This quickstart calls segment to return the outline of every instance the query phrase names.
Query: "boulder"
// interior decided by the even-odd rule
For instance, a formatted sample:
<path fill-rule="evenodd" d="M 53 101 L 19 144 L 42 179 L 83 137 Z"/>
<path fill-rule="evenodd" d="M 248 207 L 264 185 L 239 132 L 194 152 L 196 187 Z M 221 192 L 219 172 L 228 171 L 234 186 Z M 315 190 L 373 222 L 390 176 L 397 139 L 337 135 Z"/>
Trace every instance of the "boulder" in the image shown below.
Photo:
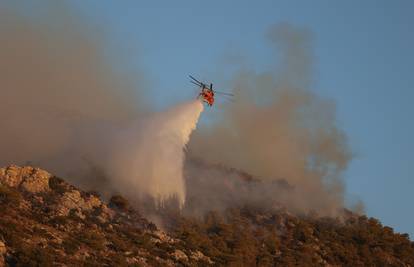
<path fill-rule="evenodd" d="M 58 215 L 62 216 L 66 216 L 69 215 L 70 210 L 73 209 L 77 209 L 82 205 L 83 205 L 84 201 L 79 191 L 77 190 L 71 190 L 73 191 L 65 192 L 64 194 L 61 198 L 57 206 L 56 210 Z"/>
<path fill-rule="evenodd" d="M 178 241 L 174 239 L 164 232 L 160 230 L 157 230 L 152 233 L 155 237 L 158 237 L 153 241 L 156 243 L 166 243 L 173 244 L 177 242 Z"/>
<path fill-rule="evenodd" d="M 101 200 L 97 197 L 92 195 L 85 198 L 82 197 L 80 191 L 76 190 L 71 190 L 73 191 L 65 192 L 64 194 L 60 199 L 57 205 L 57 214 L 61 216 L 67 216 L 72 209 L 78 210 L 80 215 L 84 211 L 90 211 L 101 206 L 102 204 Z M 85 216 L 78 216 L 82 218 Z"/>
<path fill-rule="evenodd" d="M 188 261 L 188 257 L 182 250 L 176 249 L 172 255 L 177 261 Z"/>
<path fill-rule="evenodd" d="M 205 256 L 202 252 L 197 250 L 197 251 L 191 253 L 191 259 L 196 260 L 194 261 L 200 262 L 200 261 L 208 264 L 209 265 L 213 265 L 214 263 L 210 258 L 210 257 Z"/>
<path fill-rule="evenodd" d="M 115 211 L 108 207 L 106 204 L 103 204 L 99 207 L 101 207 L 101 213 L 98 217 L 101 223 L 106 223 L 108 221 L 113 219 L 116 213 L 115 212 Z"/>
<path fill-rule="evenodd" d="M 4 242 L 0 241 L 0 256 L 2 256 L 6 254 L 7 250 L 6 246 Z"/>
<path fill-rule="evenodd" d="M 0 171 L 0 183 L 7 185 L 11 187 L 18 187 L 22 181 L 23 179 L 21 175 L 20 176 L 21 171 L 21 167 L 15 165 L 11 165 L 11 166 L 5 168 L 1 168 Z"/>
<path fill-rule="evenodd" d="M 5 244 L 1 241 L 0 242 L 0 267 L 6 266 L 5 265 L 5 256 L 7 252 L 7 249 Z"/>
<path fill-rule="evenodd" d="M 22 170 L 23 181 L 21 184 L 21 188 L 31 193 L 36 193 L 48 191 L 50 190 L 49 185 L 49 179 L 53 176 L 49 173 L 43 170 L 37 168 L 35 169 L 31 168 L 31 173 L 27 176 L 25 172 L 29 170 L 25 170 L 25 166 Z"/>
<path fill-rule="evenodd" d="M 92 195 L 90 196 L 85 198 L 84 202 L 84 206 L 83 204 L 82 209 L 88 210 L 92 210 L 93 209 L 101 206 L 102 204 L 101 200 L 96 196 Z"/>

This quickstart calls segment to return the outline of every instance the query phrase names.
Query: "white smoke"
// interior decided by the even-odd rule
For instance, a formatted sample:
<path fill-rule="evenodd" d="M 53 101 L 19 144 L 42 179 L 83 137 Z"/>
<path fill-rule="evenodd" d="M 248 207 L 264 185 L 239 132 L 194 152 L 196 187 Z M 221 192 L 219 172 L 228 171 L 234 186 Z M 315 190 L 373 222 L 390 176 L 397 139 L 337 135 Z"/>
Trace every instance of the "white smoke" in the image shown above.
<path fill-rule="evenodd" d="M 111 144 L 109 170 L 110 176 L 114 187 L 124 195 L 133 200 L 139 200 L 149 197 L 154 200 L 158 207 L 163 206 L 168 200 L 177 199 L 180 209 L 184 205 L 186 194 L 185 181 L 183 175 L 183 168 L 185 156 L 185 149 L 192 132 L 196 127 L 200 115 L 203 110 L 203 104 L 198 100 L 181 104 L 170 109 L 153 115 L 149 117 L 144 121 L 136 122 L 116 135 L 115 141 Z"/>

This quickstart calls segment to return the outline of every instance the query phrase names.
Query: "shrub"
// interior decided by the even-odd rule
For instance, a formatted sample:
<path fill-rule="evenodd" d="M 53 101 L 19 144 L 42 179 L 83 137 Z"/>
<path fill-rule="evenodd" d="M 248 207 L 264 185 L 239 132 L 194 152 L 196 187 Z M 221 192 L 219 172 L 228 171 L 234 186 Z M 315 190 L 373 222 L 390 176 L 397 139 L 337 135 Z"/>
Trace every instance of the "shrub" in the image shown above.
<path fill-rule="evenodd" d="M 129 205 L 128 201 L 123 197 L 119 195 L 115 195 L 113 196 L 112 196 L 109 203 L 110 207 L 115 207 L 125 211 L 128 209 Z"/>
<path fill-rule="evenodd" d="M 40 266 L 44 267 L 53 266 L 54 258 L 53 253 L 54 252 L 48 249 L 42 249 L 34 247 L 24 246 L 22 248 L 14 253 L 14 260 L 16 264 L 10 264 L 10 265 L 18 267 L 31 267 Z"/>
<path fill-rule="evenodd" d="M 56 216 L 49 220 L 49 224 L 54 226 L 63 225 L 67 224 L 68 220 L 68 217 L 64 216 Z"/>
<path fill-rule="evenodd" d="M 67 238 L 69 239 L 65 239 L 62 243 L 62 245 L 66 253 L 70 254 L 74 254 L 79 248 L 81 243 L 77 240 L 73 238 Z"/>
<path fill-rule="evenodd" d="M 88 232 L 80 233 L 78 236 L 78 240 L 93 249 L 97 250 L 101 250 L 105 248 L 105 239 L 103 235 L 97 232 L 90 231 Z"/>
<path fill-rule="evenodd" d="M 54 176 L 49 179 L 49 187 L 54 191 L 59 194 L 63 194 L 66 192 L 66 188 L 64 180 L 58 177 Z"/>
<path fill-rule="evenodd" d="M 0 204 L 19 203 L 22 197 L 18 191 L 8 187 L 9 186 L 1 185 L 0 183 Z"/>

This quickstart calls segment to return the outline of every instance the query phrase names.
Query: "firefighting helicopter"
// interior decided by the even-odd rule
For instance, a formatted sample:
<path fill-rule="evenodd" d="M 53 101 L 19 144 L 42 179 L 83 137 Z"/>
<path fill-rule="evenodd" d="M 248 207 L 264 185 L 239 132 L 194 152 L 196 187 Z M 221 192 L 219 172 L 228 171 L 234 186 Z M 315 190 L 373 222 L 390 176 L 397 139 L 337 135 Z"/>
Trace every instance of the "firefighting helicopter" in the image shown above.
<path fill-rule="evenodd" d="M 196 85 L 201 88 L 201 92 L 199 93 L 198 98 L 200 98 L 205 102 L 206 102 L 208 106 L 212 106 L 215 100 L 215 94 L 220 94 L 226 96 L 232 97 L 235 95 L 228 93 L 221 92 L 214 90 L 213 89 L 213 85 L 211 82 L 209 86 L 206 84 L 197 80 L 197 79 L 190 75 L 189 74 L 190 80 L 190 82 Z"/>

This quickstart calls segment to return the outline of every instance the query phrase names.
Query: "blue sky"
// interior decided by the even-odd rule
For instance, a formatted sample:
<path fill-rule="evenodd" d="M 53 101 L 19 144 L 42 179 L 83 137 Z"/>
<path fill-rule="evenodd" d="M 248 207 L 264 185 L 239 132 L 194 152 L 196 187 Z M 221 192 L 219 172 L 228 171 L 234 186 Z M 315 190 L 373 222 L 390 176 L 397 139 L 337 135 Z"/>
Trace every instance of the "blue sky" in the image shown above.
<path fill-rule="evenodd" d="M 223 63 L 224 55 L 243 55 L 238 60 L 245 60 L 253 69 L 262 70 L 275 63 L 269 55 L 273 54 L 264 37 L 266 32 L 272 25 L 283 22 L 309 29 L 314 35 L 313 44 L 315 60 L 315 91 L 324 98 L 333 99 L 337 104 L 337 122 L 346 132 L 355 157 L 345 176 L 348 196 L 363 200 L 368 215 L 379 218 L 383 223 L 414 236 L 414 193 L 414 172 L 412 168 L 414 164 L 414 127 L 413 118 L 414 78 L 412 74 L 414 58 L 414 33 L 414 2 L 409 0 L 387 1 L 383 0 L 345 1 L 314 0 L 310 1 L 132 1 L 75 0 L 70 3 L 82 13 L 93 29 L 104 34 L 104 41 L 114 65 L 122 66 L 124 70 L 144 72 L 152 88 L 157 88 L 151 93 L 161 107 L 193 96 L 194 92 L 187 80 L 187 73 L 216 82 L 217 66 Z"/>

